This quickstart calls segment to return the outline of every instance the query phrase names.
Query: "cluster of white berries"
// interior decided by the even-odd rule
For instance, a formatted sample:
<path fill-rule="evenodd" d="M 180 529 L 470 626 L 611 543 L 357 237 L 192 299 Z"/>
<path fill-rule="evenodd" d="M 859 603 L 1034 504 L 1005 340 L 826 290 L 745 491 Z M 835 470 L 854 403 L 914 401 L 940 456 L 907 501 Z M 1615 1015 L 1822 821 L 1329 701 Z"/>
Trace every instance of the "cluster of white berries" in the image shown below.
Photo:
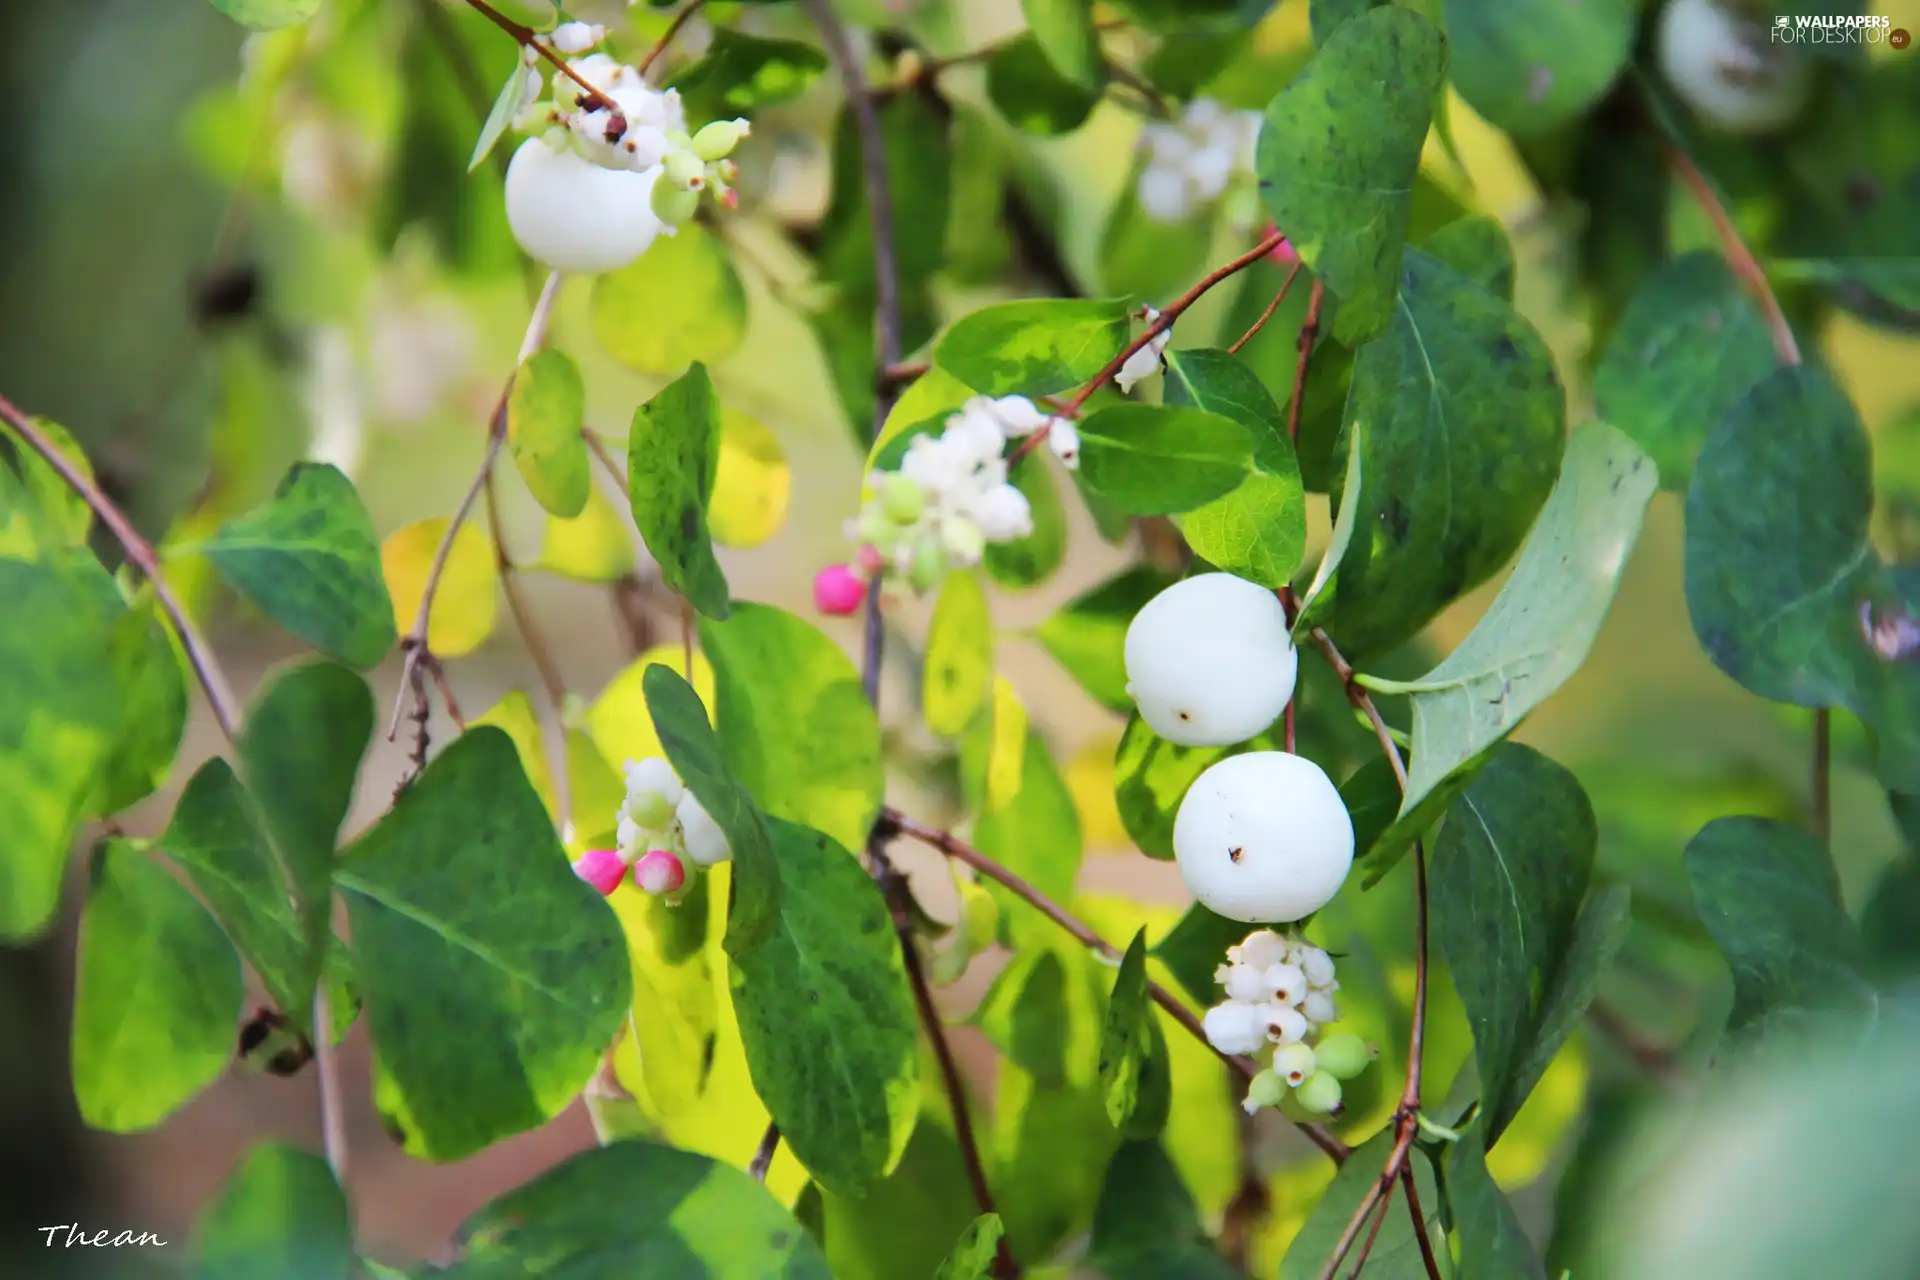
<path fill-rule="evenodd" d="M 730 185 L 738 170 L 728 157 L 751 129 L 746 119 L 715 121 L 690 135 L 679 92 L 649 88 L 642 73 L 602 52 L 571 59 L 567 65 L 579 79 L 554 71 L 551 99 L 535 100 L 544 83 L 535 49 L 527 49 L 516 129 L 533 134 L 515 153 L 506 181 L 507 217 L 518 241 L 533 257 L 552 269 L 590 273 L 611 271 L 638 258 L 660 233 L 671 235 L 697 212 L 702 195 L 710 195 L 726 208 L 737 207 L 738 193 Z M 606 38 L 602 27 L 568 22 L 548 36 L 549 47 L 564 55 L 584 54 Z"/>
<path fill-rule="evenodd" d="M 1812 88 L 1812 67 L 1794 46 L 1772 41 L 1760 19 L 1733 11 L 1712 0 L 1670 0 L 1662 13 L 1656 41 L 1657 60 L 1664 78 L 1675 92 L 1708 126 L 1732 135 L 1751 135 L 1771 132 L 1791 122 L 1804 108 Z"/>
<path fill-rule="evenodd" d="M 1250 170 L 1261 120 L 1259 113 L 1230 110 L 1214 99 L 1201 97 L 1189 103 L 1176 123 L 1151 122 L 1141 131 L 1140 146 L 1147 156 L 1138 183 L 1138 204 L 1151 219 L 1166 223 L 1181 223 L 1224 192 L 1236 172 Z"/>
<path fill-rule="evenodd" d="M 617 849 L 589 851 L 573 863 L 577 875 L 608 896 L 630 875 L 637 888 L 677 904 L 687 889 L 691 865 L 692 875 L 730 859 L 731 851 L 724 833 L 665 759 L 655 757 L 627 763 L 624 770 L 627 791 L 618 818 Z"/>
<path fill-rule="evenodd" d="M 1221 1053 L 1252 1056 L 1272 1050 L 1271 1062 L 1252 1081 L 1243 1106 L 1250 1115 L 1263 1106 L 1279 1106 L 1291 1091 L 1300 1108 L 1311 1114 L 1334 1114 L 1342 1105 L 1341 1081 L 1356 1078 L 1377 1055 L 1360 1037 L 1344 1033 L 1322 1037 L 1322 1030 L 1339 1017 L 1333 994 L 1339 989 L 1332 957 L 1293 933 L 1279 934 L 1263 928 L 1227 950 L 1227 961 L 1214 974 L 1228 998 L 1208 1011 L 1203 1025 L 1210 1044 Z"/>
<path fill-rule="evenodd" d="M 1248 923 L 1290 923 L 1318 911 L 1340 890 L 1355 855 L 1353 824 L 1336 786 L 1314 762 L 1285 751 L 1256 751 L 1229 757 L 1206 769 L 1189 788 L 1175 816 L 1174 853 L 1188 886 L 1201 903 L 1222 917 Z M 1128 691 L 1148 727 L 1173 744 L 1196 747 L 1231 747 L 1260 735 L 1281 717 L 1294 692 L 1298 660 L 1284 609 L 1274 592 L 1228 573 L 1207 573 L 1181 581 L 1163 591 L 1137 613 L 1123 642 Z"/>
<path fill-rule="evenodd" d="M 842 615 L 858 610 L 864 595 L 866 575 L 894 574 L 922 593 L 935 589 L 951 569 L 979 564 L 988 545 L 1016 541 L 1032 533 L 1032 511 L 1024 494 L 1008 480 L 1005 445 L 1044 429 L 1052 451 L 1070 468 L 1078 464 L 1079 437 L 1071 422 L 1046 414 L 1024 396 L 974 397 L 948 418 L 940 435 L 924 434 L 911 439 L 897 472 L 874 471 L 871 478 L 872 495 L 845 530 L 858 547 L 853 565 L 828 566 L 815 580 L 815 603 L 823 613 Z"/>

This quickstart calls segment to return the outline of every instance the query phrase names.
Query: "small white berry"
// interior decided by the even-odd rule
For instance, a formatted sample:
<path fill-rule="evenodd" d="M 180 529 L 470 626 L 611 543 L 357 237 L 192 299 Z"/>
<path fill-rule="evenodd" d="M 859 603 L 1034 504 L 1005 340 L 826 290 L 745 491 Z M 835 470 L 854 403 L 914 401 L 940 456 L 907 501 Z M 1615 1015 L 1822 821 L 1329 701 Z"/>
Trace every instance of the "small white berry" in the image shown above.
<path fill-rule="evenodd" d="M 970 505 L 970 513 L 988 542 L 1001 543 L 1017 540 L 1034 532 L 1030 505 L 1025 495 L 1011 483 L 1001 483 L 982 495 Z"/>
<path fill-rule="evenodd" d="M 1267 729 L 1280 717 L 1294 691 L 1298 657 L 1289 632 L 1285 609 L 1273 592 L 1232 574 L 1215 572 L 1188 578 L 1167 588 L 1142 607 L 1130 624 L 1123 644 L 1128 689 L 1148 727 L 1167 741 L 1186 746 L 1225 746 L 1247 741 Z"/>
<path fill-rule="evenodd" d="M 1300 756 L 1282 752 L 1253 752 L 1221 760 L 1200 775 L 1181 802 L 1174 821 L 1173 846 L 1183 877 L 1198 901 L 1221 917 L 1246 922 L 1292 922 L 1325 907 L 1344 882 L 1353 861 L 1354 837 L 1351 819 L 1333 783 L 1318 766 Z"/>
<path fill-rule="evenodd" d="M 1285 1004 L 1269 1003 L 1259 1007 L 1259 1016 L 1267 1039 L 1278 1044 L 1292 1044 L 1303 1040 L 1310 1029 L 1307 1018 L 1298 1010 Z"/>
<path fill-rule="evenodd" d="M 1267 1042 L 1266 1024 L 1261 1015 L 1261 1007 L 1229 1001 L 1208 1010 L 1203 1019 L 1203 1027 L 1210 1045 L 1221 1053 L 1232 1055 L 1252 1054 L 1263 1048 Z"/>
<path fill-rule="evenodd" d="M 692 793 L 688 792 L 679 801 L 676 810 L 688 857 L 697 864 L 708 867 L 730 860 L 731 854 L 725 835 Z"/>
<path fill-rule="evenodd" d="M 991 401 L 992 409 L 1006 435 L 1017 438 L 1028 435 L 1044 426 L 1050 418 L 1027 397 L 1016 395 L 1006 395 Z"/>
<path fill-rule="evenodd" d="M 1281 1003 L 1297 1005 L 1307 996 L 1308 984 L 1304 974 L 1298 966 L 1284 963 L 1271 966 L 1265 971 L 1264 980 L 1271 994 L 1270 998 Z"/>
<path fill-rule="evenodd" d="M 974 461 L 998 457 L 1004 448 L 1006 434 L 992 401 L 985 397 L 975 397 L 967 402 L 958 413 L 948 418 L 943 438 L 950 442 L 956 453 Z"/>
<path fill-rule="evenodd" d="M 1150 342 L 1134 351 L 1127 359 L 1115 375 L 1114 380 L 1122 394 L 1130 394 L 1134 385 L 1158 373 L 1161 368 L 1162 360 L 1159 352 Z"/>
<path fill-rule="evenodd" d="M 1709 126 L 1732 135 L 1751 135 L 1772 132 L 1793 120 L 1804 107 L 1812 86 L 1812 68 L 1793 46 L 1771 42 L 1763 24 L 1728 11 L 1713 0 L 1670 0 L 1661 16 L 1656 39 L 1657 64 L 1670 87 Z"/>
<path fill-rule="evenodd" d="M 552 47 L 561 53 L 570 55 L 584 52 L 595 47 L 604 41 L 606 34 L 605 27 L 581 22 L 569 22 L 556 26 L 549 38 Z"/>
<path fill-rule="evenodd" d="M 1334 980 L 1335 968 L 1333 961 L 1326 951 L 1318 947 L 1306 946 L 1302 950 L 1299 962 L 1310 985 L 1317 987 L 1325 987 Z"/>
<path fill-rule="evenodd" d="M 1334 1022 L 1338 1017 L 1337 1007 L 1331 997 L 1319 991 L 1313 991 L 1306 996 L 1300 1007 L 1302 1012 L 1309 1021 L 1317 1025 L 1322 1025 Z"/>
<path fill-rule="evenodd" d="M 1147 165 L 1140 174 L 1137 190 L 1137 202 L 1142 211 L 1152 220 L 1173 225 L 1186 221 L 1196 210 L 1198 203 L 1184 170 L 1165 163 L 1155 162 Z"/>
<path fill-rule="evenodd" d="M 556 151 L 541 137 L 524 141 L 511 160 L 505 186 L 508 222 L 520 246 L 540 263 L 554 270 L 596 275 L 623 267 L 643 254 L 663 229 L 650 204 L 657 170 L 638 173 L 600 167 L 570 150 Z"/>
<path fill-rule="evenodd" d="M 669 809 L 678 804 L 683 794 L 683 786 L 669 762 L 661 757 L 651 757 L 640 760 L 627 762 L 623 771 L 629 798 L 645 793 L 656 794 L 665 800 Z"/>
<path fill-rule="evenodd" d="M 1076 428 L 1071 422 L 1063 418 L 1057 418 L 1052 420 L 1046 436 L 1049 446 L 1059 460 L 1070 470 L 1077 470 L 1079 464 L 1081 441 Z"/>
<path fill-rule="evenodd" d="M 1285 1080 L 1288 1085 L 1297 1087 L 1318 1070 L 1317 1054 L 1313 1048 L 1303 1043 L 1293 1042 L 1282 1046 L 1275 1051 L 1272 1070 Z"/>
<path fill-rule="evenodd" d="M 1263 970 L 1286 960 L 1287 945 L 1284 937 L 1271 930 L 1261 929 L 1251 932 L 1239 945 L 1228 948 L 1227 956 L 1231 963 L 1248 965 Z"/>
<path fill-rule="evenodd" d="M 1263 971 L 1248 965 L 1235 965 L 1228 969 L 1223 985 L 1230 999 L 1250 1003 L 1261 1003 L 1273 998 L 1273 993 Z"/>

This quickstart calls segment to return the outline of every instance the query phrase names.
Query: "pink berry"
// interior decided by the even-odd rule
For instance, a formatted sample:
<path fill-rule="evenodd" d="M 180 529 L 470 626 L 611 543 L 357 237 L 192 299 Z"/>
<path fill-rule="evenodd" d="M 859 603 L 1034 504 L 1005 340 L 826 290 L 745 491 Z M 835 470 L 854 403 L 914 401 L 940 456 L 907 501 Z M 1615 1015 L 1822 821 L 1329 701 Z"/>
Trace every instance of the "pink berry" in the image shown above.
<path fill-rule="evenodd" d="M 1290 267 L 1300 263 L 1300 255 L 1290 239 L 1284 239 L 1267 254 L 1269 260 L 1281 266 Z M 1278 230 L 1277 226 L 1269 227 L 1268 234 L 1272 235 Z"/>
<path fill-rule="evenodd" d="M 833 616 L 846 616 L 854 614 L 861 606 L 865 593 L 865 585 L 856 573 L 847 565 L 832 565 L 820 571 L 812 585 L 816 607 L 821 613 Z"/>
<path fill-rule="evenodd" d="M 604 896 L 611 895 L 621 882 L 626 873 L 627 865 L 616 850 L 591 850 L 572 862 L 572 866 L 578 876 L 592 885 Z"/>
<path fill-rule="evenodd" d="M 882 571 L 886 566 L 886 556 L 876 547 L 870 544 L 862 544 L 856 554 L 856 563 L 863 574 L 869 576 Z"/>
<path fill-rule="evenodd" d="M 635 885 L 647 893 L 656 895 L 673 893 L 685 885 L 686 875 L 684 865 L 678 857 L 669 851 L 656 849 L 649 852 L 636 861 L 632 869 Z"/>

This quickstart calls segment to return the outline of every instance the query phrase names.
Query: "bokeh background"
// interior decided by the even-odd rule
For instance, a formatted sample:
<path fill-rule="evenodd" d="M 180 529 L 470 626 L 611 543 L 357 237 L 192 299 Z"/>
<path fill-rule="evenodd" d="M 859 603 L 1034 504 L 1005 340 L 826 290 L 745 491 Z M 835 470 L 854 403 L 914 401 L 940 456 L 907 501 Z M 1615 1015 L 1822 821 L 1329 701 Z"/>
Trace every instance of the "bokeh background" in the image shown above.
<path fill-rule="evenodd" d="M 294 457 L 323 456 L 353 473 L 383 534 L 452 509 L 480 457 L 485 419 L 522 335 L 531 279 L 504 229 L 497 176 L 434 165 L 447 136 L 459 161 L 479 125 L 472 82 L 451 71 L 434 40 L 450 37 L 471 58 L 483 104 L 515 54 L 503 37 L 442 0 L 382 0 L 415 36 L 370 41 L 326 83 L 266 96 L 237 27 L 200 0 L 66 0 L 0 8 L 0 392 L 71 429 L 140 527 L 158 539 L 180 520 L 213 520 L 259 501 Z M 65 1078 L 77 892 L 63 926 L 36 949 L 0 955 L 0 1274 L 114 1275 L 183 1261 L 190 1220 L 248 1145 L 271 1133 L 318 1145 L 311 1082 L 236 1071 L 153 1134 L 111 1138 L 82 1131 Z M 1679 500 L 1660 494 L 1591 661 L 1518 735 L 1577 770 L 1603 820 L 1602 864 L 1647 890 L 1646 904 L 1685 895 L 1677 864 L 1686 837 L 1720 812 L 1796 813 L 1806 800 L 1808 716 L 1751 699 L 1709 664 L 1691 636 L 1682 591 Z M 790 473 L 785 527 L 763 546 L 721 553 L 735 594 L 807 612 L 812 572 L 846 553 L 840 525 L 857 501 L 860 453 L 809 329 L 786 302 L 805 275 L 791 232 L 816 219 L 827 195 L 824 139 L 839 101 L 830 79 L 755 124 L 741 213 L 729 219 L 750 301 L 746 340 L 713 370 L 725 404 L 770 428 Z M 1086 800 L 1086 889 L 1179 905 L 1178 877 L 1130 851 L 1100 795 L 1119 722 L 1079 691 L 1026 632 L 1062 602 L 1116 571 L 1134 552 L 1103 543 L 1076 504 L 1066 568 L 1041 590 L 995 597 L 1003 666 Z M 363 1244 L 394 1260 L 432 1257 L 465 1214 L 594 1138 L 583 1109 L 461 1165 L 428 1167 L 398 1153 L 367 1096 L 365 1039 L 356 1031 L 342 1057 L 351 1092 L 352 1190 Z M 1435 154 L 1431 171 L 1509 228 L 1519 261 L 1518 303 L 1555 347 L 1582 418 L 1588 325 L 1567 287 L 1569 211 L 1545 206 L 1511 147 L 1456 99 L 1451 105 L 1464 173 Z M 1026 142 L 1037 202 L 1058 219 L 1066 271 L 1094 288 L 1103 218 L 1126 179 L 1138 117 L 1109 104 L 1066 139 Z M 1915 343 L 1837 316 L 1820 341 L 1877 437 L 1886 495 L 1920 462 L 1920 361 Z M 525 588 L 572 692 L 592 699 L 636 650 L 604 588 L 532 573 Z M 1588 1082 L 1627 1069 L 1619 1045 L 1586 1033 L 1541 1092 L 1539 1139 L 1499 1171 L 1538 1228 Z M 1853 905 L 1901 847 L 1854 722 L 1837 723 L 1834 848 Z M 589 286 L 576 280 L 563 296 L 554 339 L 584 365 L 592 426 L 618 439 L 634 406 L 658 385 L 598 353 L 585 315 Z M 222 596 L 185 556 L 179 574 L 209 619 L 243 694 L 294 647 Z M 522 643 L 504 617 L 490 640 L 449 670 L 469 714 L 537 684 Z M 1693 986 L 1653 969 L 1629 992 L 1660 1044 L 1677 1045 L 1713 1014 L 1694 998 L 1716 975 L 1696 968 Z M 68 1222 L 159 1232 L 169 1249 L 78 1258 L 39 1248 L 35 1228 Z M 973 47 L 1021 25 L 1013 0 L 956 0 L 926 26 L 942 52 Z M 382 812 L 404 763 L 405 745 L 378 741 L 360 788 L 355 829 Z M 545 518 L 505 467 L 505 538 L 523 560 L 540 550 Z M 1282 64 L 1305 53 L 1305 4 L 1291 0 L 1248 39 Z M 1177 343 L 1209 345 L 1235 301 L 1227 289 L 1181 322 Z M 1498 581 L 1449 610 L 1427 638 L 1440 651 L 1466 633 Z M 174 776 L 183 781 L 218 742 L 197 716 Z M 159 830 L 176 790 L 169 786 L 128 820 L 135 835 Z M 911 688 L 896 669 L 884 705 L 908 738 Z M 642 602 L 663 642 L 679 634 L 670 604 Z M 955 1038 L 984 1083 L 989 1054 L 973 1031 Z M 957 1012 L 979 996 L 984 973 L 946 994 Z M 396 691 L 397 662 L 374 674 L 383 707 Z M 1313 498 L 1314 546 L 1325 543 L 1325 500 Z M 917 638 L 925 610 L 905 609 L 897 626 Z M 941 301 L 957 311 L 980 298 L 949 288 Z M 1246 238 L 1223 225 L 1216 260 Z"/>

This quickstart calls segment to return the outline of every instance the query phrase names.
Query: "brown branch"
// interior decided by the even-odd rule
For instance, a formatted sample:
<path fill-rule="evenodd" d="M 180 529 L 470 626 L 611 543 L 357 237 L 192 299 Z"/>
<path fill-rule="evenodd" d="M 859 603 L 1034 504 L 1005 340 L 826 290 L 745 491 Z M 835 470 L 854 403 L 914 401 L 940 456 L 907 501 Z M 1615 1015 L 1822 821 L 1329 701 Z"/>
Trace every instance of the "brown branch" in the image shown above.
<path fill-rule="evenodd" d="M 1401 1177 L 1416 1239 L 1420 1249 L 1423 1264 L 1430 1280 L 1443 1280 L 1428 1231 L 1423 1209 L 1420 1202 L 1415 1178 L 1410 1160 L 1401 1165 Z"/>
<path fill-rule="evenodd" d="M 1390 1215 L 1393 1189 L 1391 1183 L 1381 1197 L 1366 1238 L 1356 1255 L 1353 1269 L 1349 1274 L 1348 1280 L 1357 1280 L 1385 1222 Z"/>
<path fill-rule="evenodd" d="M 781 1134 L 778 1125 L 770 1123 L 746 1171 L 756 1180 L 764 1183 L 778 1148 Z"/>
<path fill-rule="evenodd" d="M 1392 1184 L 1392 1176 L 1384 1176 L 1372 1184 L 1336 1244 L 1334 1251 L 1320 1274 L 1320 1280 L 1333 1280 L 1341 1263 L 1357 1241 L 1360 1232 Z"/>
<path fill-rule="evenodd" d="M 1109 960 L 1117 962 L 1122 958 L 1121 952 L 1024 878 L 947 832 L 923 824 L 894 809 L 883 808 L 876 829 L 880 835 L 903 834 L 972 867 L 1020 897 L 1086 947 Z M 1151 998 L 1179 1024 L 1212 1050 L 1244 1079 L 1251 1080 L 1260 1068 L 1247 1058 L 1222 1053 L 1209 1042 L 1201 1018 L 1164 987 L 1149 978 L 1148 989 Z M 1318 1124 L 1297 1124 L 1308 1137 L 1337 1163 L 1344 1161 L 1351 1149 L 1331 1132 Z"/>
<path fill-rule="evenodd" d="M 1168 330 L 1183 313 L 1214 287 L 1257 261 L 1285 240 L 1285 235 L 1276 231 L 1265 238 L 1252 249 L 1209 273 L 1160 313 L 1139 336 L 1129 343 L 1062 406 L 1060 417 L 1075 417 L 1098 388 L 1114 376 L 1135 353 L 1149 345 L 1159 334 Z M 1050 423 L 1027 436 L 1008 458 L 1009 467 L 1031 452 L 1047 434 Z"/>
<path fill-rule="evenodd" d="M 892 393 L 929 372 L 932 366 L 925 361 L 899 362 L 880 369 L 877 378 L 877 386 Z"/>
<path fill-rule="evenodd" d="M 1262 313 L 1253 323 L 1228 349 L 1229 354 L 1237 355 L 1244 346 L 1266 326 L 1283 302 L 1293 283 L 1302 268 L 1302 264 L 1296 261 L 1292 266 L 1278 291 Z"/>
<path fill-rule="evenodd" d="M 690 0 L 687 4 L 676 14 L 665 31 L 650 51 L 637 65 L 637 69 L 643 77 L 647 75 L 656 61 L 661 57 L 686 24 L 702 9 L 706 0 Z"/>
<path fill-rule="evenodd" d="M 501 14 L 483 0 L 465 0 L 470 5 L 525 48 L 530 48 L 586 92 L 581 104 L 591 110 L 605 109 L 609 113 L 611 122 L 619 132 L 625 132 L 628 122 L 616 103 L 584 78 L 563 58 L 537 38 L 538 32 Z"/>
<path fill-rule="evenodd" d="M 1290 439 L 1297 442 L 1303 401 L 1306 370 L 1318 332 L 1325 290 L 1322 281 L 1316 277 L 1310 295 L 1308 309 L 1297 338 L 1297 356 L 1292 398 L 1289 407 L 1288 427 Z"/>

